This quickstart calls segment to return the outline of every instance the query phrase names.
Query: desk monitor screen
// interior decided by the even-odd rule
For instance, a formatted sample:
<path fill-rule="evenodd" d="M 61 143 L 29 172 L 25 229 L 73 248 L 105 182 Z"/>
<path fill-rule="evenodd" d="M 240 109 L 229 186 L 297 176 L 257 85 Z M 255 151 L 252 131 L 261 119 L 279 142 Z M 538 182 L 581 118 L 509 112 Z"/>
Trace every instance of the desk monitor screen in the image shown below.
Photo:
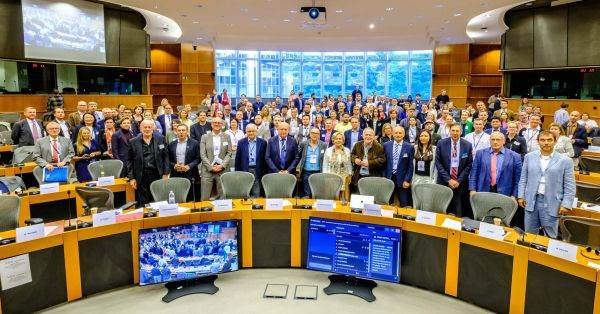
<path fill-rule="evenodd" d="M 398 283 L 400 279 L 401 228 L 355 222 L 335 220 L 311 217 L 309 223 L 307 265 L 308 269 L 316 270 L 369 279 L 393 282 Z"/>
<path fill-rule="evenodd" d="M 145 285 L 192 279 L 205 276 L 238 270 L 238 240 L 237 221 L 232 220 L 228 221 L 219 221 L 139 230 L 139 257 L 140 285 Z"/>

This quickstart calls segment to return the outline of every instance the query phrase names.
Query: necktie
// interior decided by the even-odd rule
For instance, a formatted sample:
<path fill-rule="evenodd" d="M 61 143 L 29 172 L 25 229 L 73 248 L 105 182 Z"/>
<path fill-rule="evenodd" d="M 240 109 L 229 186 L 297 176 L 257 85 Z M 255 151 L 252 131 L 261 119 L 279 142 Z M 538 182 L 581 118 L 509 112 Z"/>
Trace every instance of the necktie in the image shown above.
<path fill-rule="evenodd" d="M 280 168 L 283 169 L 285 168 L 286 147 L 286 143 L 285 139 L 282 139 L 280 142 Z"/>
<path fill-rule="evenodd" d="M 457 174 L 458 170 L 457 167 L 451 167 L 451 171 L 450 173 L 451 179 L 456 180 L 457 178 Z M 457 150 L 457 143 L 455 142 L 453 142 L 452 155 L 452 159 L 457 158 L 458 153 Z"/>
<path fill-rule="evenodd" d="M 34 141 L 34 142 L 38 140 L 39 138 L 39 131 L 36 120 L 32 122 L 33 134 L 32 133 Z"/>
<path fill-rule="evenodd" d="M 393 161 L 396 165 L 398 163 L 399 155 L 400 152 L 399 145 L 395 143 L 394 146 L 393 157 Z M 394 164 L 393 169 L 393 174 L 396 174 L 397 170 L 397 168 Z"/>
<path fill-rule="evenodd" d="M 493 152 L 492 155 L 491 159 L 490 174 L 491 179 L 490 180 L 490 184 L 491 186 L 495 186 L 497 177 L 496 178 L 497 166 L 497 153 Z"/>
<path fill-rule="evenodd" d="M 53 163 L 57 163 L 59 162 L 59 158 L 57 142 L 56 140 L 52 140 L 52 155 Z"/>

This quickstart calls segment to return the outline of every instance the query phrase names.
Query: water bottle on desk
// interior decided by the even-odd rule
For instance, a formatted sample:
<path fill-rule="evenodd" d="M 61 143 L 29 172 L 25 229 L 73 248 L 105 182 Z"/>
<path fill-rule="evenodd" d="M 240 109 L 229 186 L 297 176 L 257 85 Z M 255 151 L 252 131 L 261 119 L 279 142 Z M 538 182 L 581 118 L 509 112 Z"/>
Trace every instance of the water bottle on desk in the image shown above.
<path fill-rule="evenodd" d="M 171 190 L 170 190 L 168 198 L 168 203 L 170 204 L 174 204 L 176 203 L 175 199 L 175 195 L 173 191 Z"/>
<path fill-rule="evenodd" d="M 99 165 L 100 177 L 105 177 L 105 173 L 104 168 L 102 164 Z"/>

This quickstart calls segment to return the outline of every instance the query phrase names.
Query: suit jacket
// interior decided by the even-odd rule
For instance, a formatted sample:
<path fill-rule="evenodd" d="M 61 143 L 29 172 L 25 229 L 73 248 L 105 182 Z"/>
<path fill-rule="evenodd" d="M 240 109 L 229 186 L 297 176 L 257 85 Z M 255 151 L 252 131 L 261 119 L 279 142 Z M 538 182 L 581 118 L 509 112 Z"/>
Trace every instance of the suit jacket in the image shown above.
<path fill-rule="evenodd" d="M 545 200 L 547 205 L 546 209 L 551 217 L 559 217 L 558 211 L 560 207 L 571 208 L 575 195 L 575 189 L 574 168 L 572 160 L 568 157 L 556 152 L 552 153 L 546 172 L 542 172 L 541 165 L 541 152 L 539 150 L 528 153 L 525 157 L 521 173 L 518 191 L 518 198 L 525 199 L 526 203 L 525 211 L 534 211 L 536 196 L 540 181 L 543 175 L 545 178 Z"/>
<path fill-rule="evenodd" d="M 507 130 L 504 128 L 500 127 L 497 131 L 501 132 L 504 136 L 505 135 L 507 134 Z M 494 131 L 492 127 L 485 129 L 484 132 L 491 135 L 492 132 Z"/>
<path fill-rule="evenodd" d="M 306 160 L 307 148 L 309 146 L 310 140 L 300 143 L 296 159 L 298 160 L 296 168 L 299 175 L 304 169 L 304 165 Z M 318 163 L 320 166 L 322 173 L 323 165 L 323 160 L 325 152 L 328 147 L 322 140 L 318 140 L 317 145 L 319 149 L 319 159 Z"/>
<path fill-rule="evenodd" d="M 503 162 L 496 179 L 496 183 L 497 193 L 509 196 L 517 197 L 518 193 L 518 186 L 522 167 L 521 156 L 509 149 L 503 148 L 501 151 L 503 155 Z M 491 148 L 485 148 L 477 151 L 472 164 L 472 169 L 469 176 L 469 190 L 479 192 L 489 192 L 491 177 Z"/>
<path fill-rule="evenodd" d="M 298 110 L 298 112 L 301 112 L 305 103 L 305 101 L 306 100 L 297 98 L 295 99 L 294 100 L 294 105 Z"/>
<path fill-rule="evenodd" d="M 212 130 L 211 125 L 207 122 L 203 125 L 202 125 L 198 123 L 194 123 L 190 128 L 190 137 L 195 140 L 199 142 L 204 134 L 208 133 L 206 132 Z"/>
<path fill-rule="evenodd" d="M 295 137 L 298 144 L 302 143 L 303 138 L 304 139 L 309 140 L 310 138 L 310 131 L 311 127 L 310 125 L 305 127 L 301 123 L 298 128 L 298 131 Z M 306 136 L 303 136 L 304 132 L 306 132 Z"/>
<path fill-rule="evenodd" d="M 336 132 L 336 131 L 332 129 L 330 138 L 328 142 L 325 142 L 326 132 L 324 129 L 322 131 L 321 129 L 320 140 L 326 143 L 328 147 L 331 147 L 333 144 L 333 136 Z"/>
<path fill-rule="evenodd" d="M 436 168 L 438 173 L 437 182 L 439 184 L 447 186 L 450 179 L 451 165 L 452 140 L 450 136 L 449 138 L 442 139 L 437 142 L 436 149 Z M 467 189 L 469 174 L 472 167 L 472 147 L 471 143 L 460 137 L 459 167 L 458 168 L 457 180 L 460 184 L 459 188 Z"/>
<path fill-rule="evenodd" d="M 256 138 L 255 175 L 255 180 L 260 180 L 264 174 L 268 172 L 265 156 L 266 158 L 267 142 L 263 139 L 258 137 Z M 247 137 L 246 137 L 238 141 L 235 159 L 235 170 L 240 171 L 249 172 L 249 141 Z"/>
<path fill-rule="evenodd" d="M 128 177 L 139 181 L 142 179 L 144 162 L 142 140 L 143 142 L 143 135 L 140 135 L 130 140 L 129 147 L 129 157 L 127 165 Z M 165 138 L 158 134 L 154 133 L 153 136 L 152 143 L 155 161 L 158 171 L 161 176 L 170 174 L 169 159 L 168 149 Z"/>
<path fill-rule="evenodd" d="M 377 141 L 373 141 L 372 147 L 367 154 L 367 157 L 369 165 L 369 176 L 381 176 L 383 172 L 383 168 L 386 164 L 386 158 L 384 152 L 383 146 Z M 352 183 L 356 185 L 360 177 L 360 167 L 353 162 L 357 158 L 362 160 L 364 156 L 364 141 L 358 141 L 354 146 L 351 152 L 351 161 L 353 168 Z"/>
<path fill-rule="evenodd" d="M 13 125 L 12 130 L 11 137 L 14 144 L 20 146 L 18 147 L 25 146 L 31 146 L 35 145 L 32 131 L 28 122 L 26 118 Z M 39 128 L 41 135 L 40 139 L 45 136 L 45 132 L 41 121 L 35 120 Z"/>
<path fill-rule="evenodd" d="M 46 136 L 38 140 L 35 144 L 35 149 L 34 158 L 38 166 L 45 167 L 48 163 L 52 163 L 53 149 L 51 145 L 51 136 Z M 58 143 L 60 148 L 59 157 L 59 162 L 70 163 L 72 158 L 75 154 L 71 141 L 64 137 L 58 136 Z"/>
<path fill-rule="evenodd" d="M 572 143 L 575 154 L 574 157 L 578 157 L 580 156 L 582 151 L 588 147 L 587 134 L 587 132 L 584 127 L 578 124 L 572 136 L 574 143 Z M 568 122 L 562 125 L 565 130 L 565 132 L 567 132 L 568 126 Z"/>
<path fill-rule="evenodd" d="M 348 148 L 350 150 L 352 150 L 351 143 L 351 137 L 352 129 L 351 129 L 344 132 L 344 137 L 345 141 L 344 146 Z M 363 140 L 363 130 L 359 128 L 357 141 L 356 143 Z"/>
<path fill-rule="evenodd" d="M 167 127 L 165 124 L 165 114 L 158 116 L 157 121 L 158 121 L 160 125 L 162 130 L 161 131 L 163 136 L 167 135 L 166 134 Z M 174 119 L 178 119 L 178 115 L 174 114 L 172 114 L 170 115 L 171 121 L 170 119 L 171 123 Z M 169 124 L 169 128 L 171 127 Z"/>
<path fill-rule="evenodd" d="M 386 159 L 386 166 L 384 172 L 384 176 L 389 179 L 392 179 L 393 167 L 393 162 L 397 163 L 396 182 L 395 181 L 396 186 L 402 186 L 402 182 L 412 182 L 414 163 L 414 146 L 403 140 L 398 161 L 393 159 L 394 140 L 387 142 L 383 145 Z"/>
<path fill-rule="evenodd" d="M 213 141 L 214 133 L 211 131 L 202 136 L 200 143 L 200 157 L 201 161 L 200 170 L 201 175 L 209 175 L 212 171 L 213 164 L 215 157 L 214 152 Z M 221 143 L 219 157 L 222 161 L 223 170 L 219 173 L 223 173 L 229 171 L 230 165 L 229 167 L 230 160 L 232 156 L 232 147 L 231 140 L 230 136 L 221 131 L 218 136 L 220 137 Z"/>
<path fill-rule="evenodd" d="M 177 162 L 176 147 L 177 149 L 178 140 L 173 141 L 168 144 L 169 160 L 170 170 L 171 176 L 176 177 L 182 177 L 187 178 L 191 180 L 191 178 L 196 178 L 198 173 L 198 169 L 197 168 L 200 161 L 199 158 L 199 142 L 192 138 L 188 138 L 186 145 L 185 157 L 184 164 L 190 168 L 187 172 L 177 172 L 174 168 Z"/>
<path fill-rule="evenodd" d="M 131 138 L 127 137 L 123 131 L 120 129 L 112 135 L 111 142 L 111 146 L 113 158 L 123 161 L 124 167 L 126 167 L 129 160 L 129 151 L 130 139 L 133 139 L 134 135 L 132 131 L 129 131 Z"/>
<path fill-rule="evenodd" d="M 507 134 L 506 139 L 506 141 L 504 147 L 505 147 L 520 155 L 522 160 L 524 157 L 526 153 L 527 155 L 527 144 L 525 139 L 521 136 L 517 135 L 511 140 L 509 139 Z"/>
<path fill-rule="evenodd" d="M 69 138 L 73 138 L 72 135 L 71 130 L 72 132 L 72 126 L 71 126 L 69 121 L 68 120 L 64 120 L 66 126 L 69 133 Z M 62 128 L 63 127 L 61 127 L 59 135 L 65 137 L 66 137 Z M 60 124 L 56 119 L 52 120 L 52 121 Z"/>
<path fill-rule="evenodd" d="M 285 159 L 283 163 L 283 167 L 281 167 L 280 158 L 280 139 L 278 135 L 272 137 L 268 142 L 266 155 L 265 159 L 270 173 L 276 173 L 282 170 L 287 170 L 291 174 L 295 174 L 295 169 L 298 161 L 296 159 L 298 148 L 295 140 L 291 136 L 287 136 L 286 141 L 286 152 Z"/>
<path fill-rule="evenodd" d="M 416 132 L 413 144 L 418 143 L 419 137 L 422 129 L 421 128 L 417 126 L 416 128 Z M 410 136 L 409 131 L 410 133 L 410 127 L 405 127 L 405 136 L 404 140 L 410 143 Z"/>

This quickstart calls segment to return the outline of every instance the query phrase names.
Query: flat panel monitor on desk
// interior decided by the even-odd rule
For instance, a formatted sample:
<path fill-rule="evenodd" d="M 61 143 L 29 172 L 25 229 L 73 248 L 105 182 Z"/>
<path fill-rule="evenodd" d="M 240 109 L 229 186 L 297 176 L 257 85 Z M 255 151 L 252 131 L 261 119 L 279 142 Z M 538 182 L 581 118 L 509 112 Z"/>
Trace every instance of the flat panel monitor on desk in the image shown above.
<path fill-rule="evenodd" d="M 185 295 L 195 293 L 204 293 L 215 294 L 219 289 L 213 284 L 217 274 L 235 271 L 239 269 L 238 250 L 238 223 L 234 220 L 228 220 L 139 230 L 139 259 L 140 285 L 167 283 L 168 293 L 162 300 L 168 302 Z"/>
<path fill-rule="evenodd" d="M 356 295 L 368 301 L 374 301 L 376 297 L 372 294 L 372 290 L 376 285 L 375 280 L 387 281 L 396 283 L 400 282 L 401 228 L 356 222 L 335 220 L 311 217 L 309 221 L 307 268 L 309 269 L 334 273 L 329 278 L 332 284 L 323 290 L 327 294 L 337 294 L 341 293 Z"/>

